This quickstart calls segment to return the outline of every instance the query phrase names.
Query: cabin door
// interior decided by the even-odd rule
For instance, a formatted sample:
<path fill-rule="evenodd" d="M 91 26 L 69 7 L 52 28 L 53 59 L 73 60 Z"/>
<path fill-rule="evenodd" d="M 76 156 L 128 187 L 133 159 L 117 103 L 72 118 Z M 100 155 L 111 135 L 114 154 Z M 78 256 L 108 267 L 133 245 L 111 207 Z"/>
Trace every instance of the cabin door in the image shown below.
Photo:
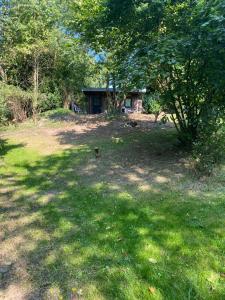
<path fill-rule="evenodd" d="M 101 96 L 93 96 L 92 99 L 92 110 L 93 114 L 97 114 L 102 112 L 102 100 Z"/>

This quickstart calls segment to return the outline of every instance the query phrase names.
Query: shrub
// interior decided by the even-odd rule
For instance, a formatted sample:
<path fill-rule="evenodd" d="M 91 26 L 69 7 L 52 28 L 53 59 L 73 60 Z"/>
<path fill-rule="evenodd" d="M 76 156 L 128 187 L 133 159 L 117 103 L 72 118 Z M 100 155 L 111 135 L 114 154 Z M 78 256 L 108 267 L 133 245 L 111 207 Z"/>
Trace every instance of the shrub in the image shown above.
<path fill-rule="evenodd" d="M 159 94 L 154 94 L 150 95 L 145 95 L 143 103 L 143 107 L 144 107 L 146 113 L 150 114 L 154 114 L 155 118 L 155 122 L 157 122 L 159 115 L 162 111 L 162 106 L 160 100 Z"/>
<path fill-rule="evenodd" d="M 221 114 L 218 111 L 216 116 L 214 109 L 212 109 L 209 114 L 208 114 L 202 119 L 198 132 L 196 141 L 193 143 L 192 156 L 194 160 L 194 166 L 197 174 L 202 175 L 202 174 L 207 175 L 211 175 L 215 167 L 221 164 L 225 157 L 225 126 L 224 122 L 223 111 L 220 118 L 218 118 L 218 113 Z"/>
<path fill-rule="evenodd" d="M 1 83 L 0 84 L 0 123 L 4 124 L 5 123 L 11 120 L 13 120 L 17 122 L 23 121 L 32 114 L 32 93 L 25 91 L 22 90 L 18 87 Z"/>
<path fill-rule="evenodd" d="M 63 108 L 57 108 L 59 109 L 51 110 L 47 111 L 42 113 L 41 115 L 45 118 L 47 118 L 53 121 L 67 121 L 74 120 L 74 114 L 71 110 Z"/>
<path fill-rule="evenodd" d="M 61 107 L 62 107 L 62 99 L 59 93 L 55 92 L 56 93 L 50 93 L 42 94 L 39 99 L 38 111 L 40 112 L 44 112 L 50 110 L 57 109 Z"/>
<path fill-rule="evenodd" d="M 5 124 L 10 121 L 21 122 L 32 116 L 33 112 L 32 106 L 33 100 L 33 93 L 30 91 L 25 91 L 18 87 L 12 85 L 8 85 L 0 82 L 0 124 Z M 40 94 L 38 101 L 38 112 L 42 112 L 58 108 L 62 106 L 62 101 L 59 93 L 55 92 L 57 93 L 52 93 Z"/>
<path fill-rule="evenodd" d="M 7 107 L 6 102 L 5 102 L 3 97 L 2 96 L 1 94 L 0 96 L 0 125 L 2 125 L 6 124 L 8 119 L 9 119 L 10 115 L 10 113 Z"/>

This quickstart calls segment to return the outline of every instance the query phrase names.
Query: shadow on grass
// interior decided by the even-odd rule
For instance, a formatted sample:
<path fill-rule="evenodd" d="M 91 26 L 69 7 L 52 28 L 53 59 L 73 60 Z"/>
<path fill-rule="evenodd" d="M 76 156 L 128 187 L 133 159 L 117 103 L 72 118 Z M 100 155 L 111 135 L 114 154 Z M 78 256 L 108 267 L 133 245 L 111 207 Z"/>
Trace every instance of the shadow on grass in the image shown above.
<path fill-rule="evenodd" d="M 89 115 L 86 119 L 78 115 L 74 116 L 77 118 L 75 124 L 80 125 L 77 129 L 76 125 L 74 128 L 63 130 L 59 130 L 56 136 L 58 140 L 61 145 L 74 145 L 85 140 L 89 142 L 93 138 L 98 140 L 102 138 L 123 137 L 129 136 L 131 134 L 142 134 L 145 132 L 149 132 L 156 129 L 164 131 L 168 131 L 168 129 L 172 129 L 174 132 L 174 126 L 170 123 L 164 124 L 152 122 L 147 120 L 137 120 L 137 127 L 132 127 L 126 123 L 130 120 L 126 116 L 122 116 L 118 119 L 107 119 L 105 116 L 101 117 L 94 117 L 97 115 Z"/>
<path fill-rule="evenodd" d="M 5 240 L 9 240 L 20 234 L 27 240 L 19 249 L 20 258 L 26 262 L 26 269 L 33 286 L 33 292 L 25 298 L 30 299 L 42 299 L 56 290 L 65 299 L 70 299 L 71 291 L 82 289 L 84 299 L 222 299 L 225 291 L 220 280 L 216 283 L 207 281 L 207 275 L 222 272 L 222 260 L 224 252 L 222 245 L 224 222 L 224 199 L 211 198 L 206 201 L 182 194 L 176 188 L 172 191 L 166 188 L 167 183 L 158 183 L 158 191 L 138 191 L 132 180 L 129 187 L 115 186 L 101 181 L 93 174 L 88 186 L 78 175 L 76 169 L 84 166 L 90 158 L 90 149 L 87 145 L 75 150 L 68 150 L 58 155 L 47 156 L 32 164 L 25 163 L 18 165 L 27 172 L 20 177 L 12 184 L 33 195 L 20 194 L 14 198 L 4 218 L 10 222 L 12 216 L 16 214 L 16 218 L 30 218 L 26 224 L 21 223 L 16 230 L 8 231 Z M 117 177 L 125 177 L 118 172 Z"/>
<path fill-rule="evenodd" d="M 19 148 L 23 148 L 24 146 L 24 144 L 13 144 L 7 143 L 9 142 L 5 139 L 1 139 L 0 137 L 0 158 L 2 158 L 9 152 L 14 149 Z"/>

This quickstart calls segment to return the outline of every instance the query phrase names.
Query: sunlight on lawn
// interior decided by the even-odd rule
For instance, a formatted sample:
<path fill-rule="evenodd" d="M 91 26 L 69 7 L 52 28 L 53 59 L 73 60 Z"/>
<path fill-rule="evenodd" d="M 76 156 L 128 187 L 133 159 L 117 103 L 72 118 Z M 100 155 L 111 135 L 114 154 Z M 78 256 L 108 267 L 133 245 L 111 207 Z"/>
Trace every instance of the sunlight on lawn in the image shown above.
<path fill-rule="evenodd" d="M 87 174 L 93 170 L 99 170 L 98 162 L 94 161 L 90 146 L 86 145 L 47 156 L 42 156 L 35 152 L 27 149 L 22 145 L 7 144 L 1 167 L 1 209 L 3 214 L 0 218 L 2 235 L 1 253 L 6 259 L 10 256 L 13 261 L 16 274 L 27 286 L 31 285 L 29 297 L 62 297 L 67 300 L 71 294 L 77 294 L 86 299 L 222 299 L 225 291 L 223 274 L 225 270 L 224 261 L 224 243 L 225 239 L 224 226 L 224 198 L 212 193 L 204 198 L 179 190 L 168 184 L 169 179 L 158 172 L 152 175 L 154 180 L 147 185 L 145 176 L 141 182 L 140 175 L 147 175 L 139 170 L 129 169 L 115 175 L 118 184 L 110 183 L 110 177 L 100 181 L 98 177 L 99 173 Z M 106 144 L 105 153 L 110 150 L 110 156 L 125 150 L 127 145 L 111 148 Z M 17 277 L 6 281 L 2 287 L 6 294 Z M 104 162 L 103 158 L 101 163 L 110 165 L 110 161 Z M 87 176 L 92 176 L 88 180 L 86 185 Z M 87 168 L 91 159 L 90 169 Z"/>

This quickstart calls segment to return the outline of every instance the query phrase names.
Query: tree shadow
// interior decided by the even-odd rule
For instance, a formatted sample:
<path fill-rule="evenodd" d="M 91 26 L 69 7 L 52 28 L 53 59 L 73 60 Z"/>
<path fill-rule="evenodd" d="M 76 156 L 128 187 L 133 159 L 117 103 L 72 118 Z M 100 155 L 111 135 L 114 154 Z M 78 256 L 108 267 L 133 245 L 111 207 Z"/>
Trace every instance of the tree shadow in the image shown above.
<path fill-rule="evenodd" d="M 20 143 L 21 144 L 15 144 L 7 143 L 9 142 L 5 139 L 0 139 L 0 158 L 3 158 L 7 153 L 16 148 L 20 148 L 24 147 L 24 144 Z"/>
<path fill-rule="evenodd" d="M 107 142 L 103 151 L 115 156 L 115 160 L 109 160 L 105 165 L 103 156 L 100 160 L 93 159 L 92 149 L 88 144 L 59 154 L 47 156 L 32 164 L 24 163 L 16 166 L 26 170 L 25 176 L 15 177 L 14 185 L 25 191 L 12 197 L 8 210 L 4 210 L 5 226 L 16 219 L 16 224 L 10 231 L 10 225 L 4 237 L 4 242 L 12 243 L 20 234 L 23 238 L 18 251 L 18 260 L 24 261 L 27 275 L 33 286 L 32 292 L 26 295 L 26 299 L 44 299 L 54 289 L 58 289 L 64 299 L 69 299 L 74 288 L 82 288 L 85 299 L 108 299 L 178 299 L 222 299 L 224 290 L 213 289 L 206 279 L 201 277 L 205 271 L 221 272 L 216 262 L 223 254 L 222 244 L 218 244 L 218 238 L 224 227 L 224 203 L 222 199 L 211 198 L 201 202 L 197 198 L 181 194 L 177 186 L 169 187 L 167 182 L 157 180 L 158 175 L 169 177 L 166 168 L 159 171 L 152 163 L 151 167 L 152 177 L 158 189 L 151 188 L 147 191 L 140 190 L 134 178 L 146 179 L 150 174 L 144 175 L 131 158 L 129 167 L 131 168 L 133 177 L 127 176 L 127 172 L 119 171 L 112 175 L 110 180 L 105 181 L 96 176 L 96 172 L 88 174 L 86 168 L 90 163 L 97 168 L 103 163 L 103 169 L 110 170 L 115 167 L 115 161 L 122 169 L 124 162 L 119 160 L 121 153 L 126 153 L 131 143 L 116 146 L 113 151 Z M 159 148 L 146 143 L 147 136 L 142 142 L 141 147 L 153 151 L 151 158 L 158 158 L 157 151 L 164 151 L 165 145 L 161 142 Z M 216 257 L 205 266 L 206 257 L 209 252 Z M 4 283 L 4 291 L 12 282 L 12 278 Z M 172 155 L 174 149 L 170 150 L 165 161 Z M 121 184 L 126 176 L 126 184 Z M 133 145 L 134 135 L 131 139 Z M 20 279 L 15 276 L 15 281 Z M 176 162 L 176 156 L 172 160 Z"/>
<path fill-rule="evenodd" d="M 106 118 L 105 116 L 99 117 L 94 116 L 90 115 L 85 118 L 82 116 L 77 115 L 73 124 L 75 125 L 65 130 L 63 129 L 58 131 L 56 135 L 60 144 L 63 145 L 75 145 L 80 143 L 84 141 L 89 141 L 94 138 L 94 139 L 99 140 L 114 137 L 124 137 L 129 134 L 138 133 L 148 132 L 157 129 L 166 130 L 170 129 L 174 129 L 174 127 L 169 121 L 166 125 L 159 122 L 155 123 L 148 120 L 135 120 L 138 126 L 134 127 L 130 126 L 130 121 L 129 116 L 120 116 L 119 118 L 115 119 Z"/>

